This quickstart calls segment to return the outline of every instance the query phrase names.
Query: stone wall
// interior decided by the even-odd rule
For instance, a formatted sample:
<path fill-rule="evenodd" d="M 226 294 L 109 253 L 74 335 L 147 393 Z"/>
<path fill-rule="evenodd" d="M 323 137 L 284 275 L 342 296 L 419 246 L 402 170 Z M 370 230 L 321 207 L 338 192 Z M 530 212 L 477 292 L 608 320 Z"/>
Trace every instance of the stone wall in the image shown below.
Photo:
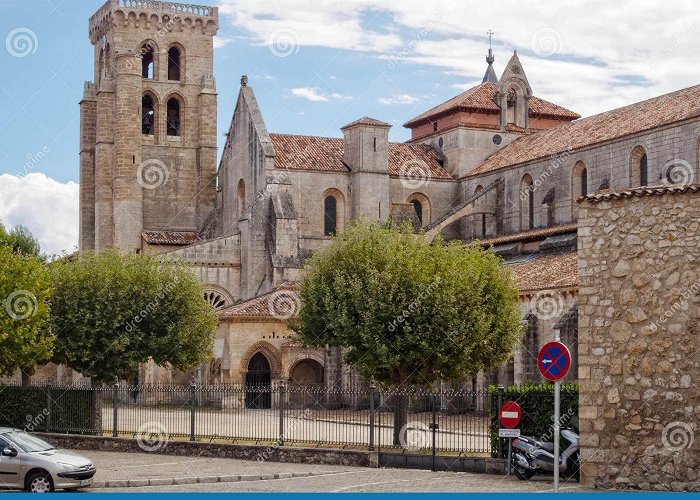
<path fill-rule="evenodd" d="M 695 440 L 700 414 L 700 326 L 700 188 L 700 184 L 688 187 L 658 190 L 660 194 L 650 194 L 650 189 L 629 191 L 620 199 L 603 195 L 581 203 L 579 217 L 579 356 L 581 455 L 583 484 L 587 487 L 627 489 L 700 490 L 700 439 Z"/>
<path fill-rule="evenodd" d="M 588 192 L 594 192 L 606 184 L 613 189 L 639 185 L 639 181 L 633 179 L 636 170 L 631 165 L 634 150 L 641 146 L 648 155 L 648 184 L 657 184 L 671 165 L 677 165 L 677 170 L 685 175 L 686 168 L 692 169 L 689 176 L 698 179 L 698 124 L 696 120 L 638 134 L 608 143 L 567 151 L 559 155 L 529 162 L 517 167 L 462 179 L 461 191 L 471 195 L 478 186 L 484 187 L 499 178 L 505 179 L 505 198 L 503 208 L 503 224 L 504 234 L 516 233 L 521 230 L 522 187 L 520 182 L 527 173 L 534 181 L 533 193 L 534 199 L 534 224 L 535 228 L 547 226 L 548 208 L 542 204 L 549 192 L 554 188 L 554 219 L 557 224 L 567 223 L 576 219 L 575 199 L 580 195 L 574 183 L 574 168 L 581 161 L 587 170 Z M 472 222 L 478 224 L 478 218 Z"/>
<path fill-rule="evenodd" d="M 157 451 L 158 454 L 168 455 L 242 459 L 275 462 L 299 463 L 369 467 L 376 467 L 377 459 L 376 452 L 353 450 L 289 447 L 272 445 L 247 445 L 208 443 L 182 441 L 171 441 Z M 114 452 L 142 453 L 138 440 L 133 439 L 39 433 L 39 436 L 47 440 L 54 446 L 71 450 L 92 450 Z"/>

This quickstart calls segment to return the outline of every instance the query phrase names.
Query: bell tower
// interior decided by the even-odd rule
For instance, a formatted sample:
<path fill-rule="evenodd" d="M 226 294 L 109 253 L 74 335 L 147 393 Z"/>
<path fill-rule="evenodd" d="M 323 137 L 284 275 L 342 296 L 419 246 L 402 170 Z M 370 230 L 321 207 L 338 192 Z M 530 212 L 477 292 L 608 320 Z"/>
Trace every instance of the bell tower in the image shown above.
<path fill-rule="evenodd" d="M 218 8 L 148 0 L 108 0 L 89 20 L 89 36 L 94 49 L 94 81 L 86 83 L 81 109 L 80 186 L 80 250 L 101 252 L 112 246 L 123 252 L 136 252 L 142 250 L 142 231 L 186 232 L 199 233 L 215 205 L 217 93 L 213 73 L 213 38 L 218 29 Z"/>

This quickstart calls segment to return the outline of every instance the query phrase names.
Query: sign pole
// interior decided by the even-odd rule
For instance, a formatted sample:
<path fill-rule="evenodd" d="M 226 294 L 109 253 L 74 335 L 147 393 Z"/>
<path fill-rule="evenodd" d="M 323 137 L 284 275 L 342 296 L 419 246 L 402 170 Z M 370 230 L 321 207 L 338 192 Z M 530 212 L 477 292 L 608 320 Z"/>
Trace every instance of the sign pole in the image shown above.
<path fill-rule="evenodd" d="M 513 438 L 508 437 L 508 458 L 507 475 L 510 475 L 512 472 L 512 442 Z"/>
<path fill-rule="evenodd" d="M 560 461 L 559 457 L 560 453 L 560 382 L 556 381 L 554 384 L 554 455 L 554 492 L 559 493 L 559 467 Z"/>
<path fill-rule="evenodd" d="M 554 493 L 559 493 L 560 457 L 559 459 L 560 451 L 560 382 L 558 380 L 554 382 Z M 554 329 L 554 339 L 556 342 L 560 342 L 560 333 L 559 329 Z"/>

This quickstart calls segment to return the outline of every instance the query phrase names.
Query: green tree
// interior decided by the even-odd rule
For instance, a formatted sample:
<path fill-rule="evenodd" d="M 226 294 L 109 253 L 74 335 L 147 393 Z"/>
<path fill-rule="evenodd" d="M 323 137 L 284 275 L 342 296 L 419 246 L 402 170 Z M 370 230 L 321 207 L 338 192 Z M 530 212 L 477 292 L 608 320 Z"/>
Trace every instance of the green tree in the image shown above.
<path fill-rule="evenodd" d="M 0 220 L 0 246 L 10 247 L 14 253 L 21 253 L 25 255 L 30 255 L 36 257 L 40 257 L 40 246 L 38 242 L 31 232 L 26 226 L 20 225 L 15 226 L 8 232 Z"/>
<path fill-rule="evenodd" d="M 217 321 L 214 311 L 205 301 L 202 287 L 191 270 L 178 263 L 162 263 L 153 258 L 141 255 L 120 255 L 113 251 L 99 255 L 83 254 L 79 259 L 57 261 L 52 264 L 52 281 L 55 291 L 50 321 L 58 339 L 53 361 L 69 366 L 84 375 L 102 382 L 131 378 L 141 364 L 151 358 L 159 365 L 169 364 L 178 369 L 187 369 L 209 360 L 211 356 Z"/>
<path fill-rule="evenodd" d="M 517 305 L 517 292 L 513 285 L 509 271 L 498 257 L 477 247 L 465 247 L 459 242 L 429 244 L 407 226 L 397 230 L 377 224 L 358 222 L 340 235 L 328 246 L 316 252 L 308 263 L 301 287 L 302 306 L 298 321 L 292 324 L 306 345 L 316 347 L 328 345 L 343 347 L 345 361 L 365 377 L 384 385 L 405 386 L 429 386 L 439 380 L 458 381 L 508 360 L 522 335 Z M 406 424 L 407 397 L 399 397 L 394 415 L 394 442 L 398 445 L 401 428 Z"/>
<path fill-rule="evenodd" d="M 27 382 L 36 365 L 49 361 L 51 357 L 54 338 L 49 332 L 47 322 L 51 292 L 50 281 L 45 265 L 33 256 L 14 253 L 11 246 L 0 246 L 0 375 L 10 375 L 18 369 L 22 370 L 23 382 Z"/>

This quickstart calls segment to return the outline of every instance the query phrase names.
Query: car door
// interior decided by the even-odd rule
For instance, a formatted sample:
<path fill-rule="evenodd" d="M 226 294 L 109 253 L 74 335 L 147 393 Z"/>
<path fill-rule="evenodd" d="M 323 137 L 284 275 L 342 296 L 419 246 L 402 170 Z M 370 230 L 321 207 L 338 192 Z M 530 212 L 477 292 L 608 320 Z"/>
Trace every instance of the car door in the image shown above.
<path fill-rule="evenodd" d="M 1 455 L 1 452 L 6 449 L 12 447 L 17 448 L 11 445 L 7 440 L 0 436 L 0 487 L 8 488 L 9 487 L 22 487 L 22 479 L 20 476 L 21 465 L 20 455 L 13 457 L 5 456 Z"/>

